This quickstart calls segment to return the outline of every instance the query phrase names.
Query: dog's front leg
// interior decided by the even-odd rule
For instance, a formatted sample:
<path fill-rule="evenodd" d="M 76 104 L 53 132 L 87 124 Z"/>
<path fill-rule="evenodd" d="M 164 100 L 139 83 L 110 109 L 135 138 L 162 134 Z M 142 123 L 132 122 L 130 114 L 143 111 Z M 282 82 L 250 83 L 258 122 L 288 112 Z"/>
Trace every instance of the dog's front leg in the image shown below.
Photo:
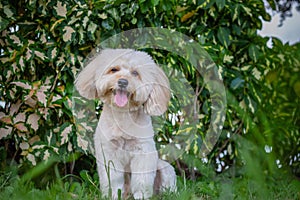
<path fill-rule="evenodd" d="M 124 168 L 123 166 L 116 155 L 120 155 L 117 150 L 112 149 L 111 147 L 106 144 L 107 146 L 101 144 L 97 146 L 96 145 L 95 151 L 96 149 L 96 158 L 99 177 L 100 184 L 100 188 L 104 196 L 114 199 L 118 199 L 118 190 L 124 191 Z"/>
<path fill-rule="evenodd" d="M 100 182 L 100 188 L 103 193 L 104 196 L 110 197 L 113 199 L 118 199 L 118 193 L 119 189 L 122 193 L 124 189 L 124 171 L 121 171 L 116 169 L 111 166 L 106 166 L 102 164 L 101 163 L 99 168 L 98 166 L 98 170 Z M 107 168 L 110 167 L 110 169 Z"/>
<path fill-rule="evenodd" d="M 152 153 L 137 155 L 135 155 L 133 159 L 131 161 L 131 190 L 135 199 L 149 199 L 153 194 L 153 189 L 154 181 L 156 174 L 158 156 L 157 155 L 157 151 Z"/>

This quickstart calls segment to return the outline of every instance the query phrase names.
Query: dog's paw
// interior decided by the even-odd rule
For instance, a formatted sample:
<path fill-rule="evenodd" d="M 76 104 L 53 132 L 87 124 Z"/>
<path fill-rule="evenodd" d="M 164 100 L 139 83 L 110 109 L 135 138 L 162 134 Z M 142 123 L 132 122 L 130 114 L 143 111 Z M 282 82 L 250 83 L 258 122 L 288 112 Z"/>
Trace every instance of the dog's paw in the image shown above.
<path fill-rule="evenodd" d="M 138 191 L 133 194 L 135 200 L 146 200 L 150 198 L 152 196 L 146 195 L 142 192 L 140 191 Z"/>
<path fill-rule="evenodd" d="M 143 199 L 143 193 L 140 191 L 136 192 L 134 194 L 134 199 Z"/>

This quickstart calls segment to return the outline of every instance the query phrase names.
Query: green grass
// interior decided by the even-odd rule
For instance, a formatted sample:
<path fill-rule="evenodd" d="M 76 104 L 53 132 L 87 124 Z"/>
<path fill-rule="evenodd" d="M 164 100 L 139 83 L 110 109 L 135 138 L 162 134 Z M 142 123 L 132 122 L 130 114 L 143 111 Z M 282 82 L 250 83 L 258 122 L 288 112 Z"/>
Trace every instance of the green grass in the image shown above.
<path fill-rule="evenodd" d="M 97 185 L 92 182 L 87 181 L 82 178 L 75 177 L 76 181 L 71 181 L 70 177 L 66 178 L 57 179 L 53 182 L 49 183 L 45 185 L 40 185 L 37 180 L 33 181 L 24 181 L 20 178 L 18 176 L 14 176 L 10 174 L 3 174 L 0 178 L 0 200 L 61 200 L 65 200 L 84 199 L 89 200 L 100 199 L 101 195 Z"/>
<path fill-rule="evenodd" d="M 300 199 L 300 180 L 284 175 L 280 178 L 269 177 L 269 181 L 262 183 L 256 182 L 256 179 L 252 179 L 247 176 L 231 178 L 224 175 L 217 175 L 214 177 L 208 178 L 203 177 L 196 181 L 186 180 L 180 177 L 178 179 L 178 191 L 174 193 L 167 192 L 153 197 L 151 200 L 175 200 L 224 199 L 238 199 L 291 200 Z M 36 177 L 31 180 L 26 180 L 12 172 L 8 172 L 0 174 L 0 200 L 100 200 L 104 200 L 99 189 L 99 186 L 97 174 L 91 176 L 88 171 L 82 171 L 79 176 L 72 175 L 68 175 L 64 177 L 53 177 L 54 180 L 43 184 L 40 177 Z"/>
<path fill-rule="evenodd" d="M 1 185 L 0 192 L 0 199 L 3 200 L 68 200 L 72 200 L 76 199 L 81 200 L 93 200 L 106 199 L 101 196 L 101 193 L 98 188 L 97 179 L 92 182 L 82 179 L 71 182 L 66 179 L 59 180 L 44 186 L 40 188 L 36 186 L 38 184 L 32 181 L 23 182 L 21 178 L 15 177 L 10 177 L 9 178 L 10 174 L 6 174 L 1 176 L 0 181 Z M 176 193 L 172 193 L 168 192 L 159 195 L 152 198 L 154 200 L 164 199 L 168 200 L 181 199 L 209 199 L 208 195 L 197 192 L 197 184 L 194 185 L 190 183 L 188 186 L 184 187 L 181 184 L 179 191 Z"/>

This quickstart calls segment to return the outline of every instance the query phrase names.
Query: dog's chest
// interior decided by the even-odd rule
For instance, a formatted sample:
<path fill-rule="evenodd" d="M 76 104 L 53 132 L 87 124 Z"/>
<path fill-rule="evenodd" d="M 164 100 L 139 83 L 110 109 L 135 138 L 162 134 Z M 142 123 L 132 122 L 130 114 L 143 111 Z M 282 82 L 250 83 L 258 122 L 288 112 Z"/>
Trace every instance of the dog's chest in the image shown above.
<path fill-rule="evenodd" d="M 128 139 L 121 137 L 113 139 L 112 138 L 111 142 L 115 149 L 119 149 L 127 151 L 135 151 L 133 152 L 137 151 L 141 151 L 143 149 L 140 146 L 138 141 L 136 140 L 138 139 Z"/>
<path fill-rule="evenodd" d="M 120 113 L 105 110 L 102 114 L 100 118 L 98 126 L 105 137 L 109 140 L 117 140 L 119 144 L 123 144 L 127 146 L 136 144 L 136 140 L 146 138 L 150 138 L 154 136 L 154 133 L 152 125 L 150 116 L 148 116 L 139 111 L 135 113 L 119 112 Z"/>

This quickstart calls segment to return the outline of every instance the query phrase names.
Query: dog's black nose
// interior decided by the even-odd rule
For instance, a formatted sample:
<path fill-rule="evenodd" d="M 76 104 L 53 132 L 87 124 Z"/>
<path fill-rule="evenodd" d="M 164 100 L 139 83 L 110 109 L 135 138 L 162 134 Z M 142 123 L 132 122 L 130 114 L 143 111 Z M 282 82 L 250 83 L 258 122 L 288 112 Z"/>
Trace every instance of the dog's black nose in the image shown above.
<path fill-rule="evenodd" d="M 121 88 L 126 88 L 128 85 L 128 80 L 122 78 L 118 80 L 118 86 Z"/>

